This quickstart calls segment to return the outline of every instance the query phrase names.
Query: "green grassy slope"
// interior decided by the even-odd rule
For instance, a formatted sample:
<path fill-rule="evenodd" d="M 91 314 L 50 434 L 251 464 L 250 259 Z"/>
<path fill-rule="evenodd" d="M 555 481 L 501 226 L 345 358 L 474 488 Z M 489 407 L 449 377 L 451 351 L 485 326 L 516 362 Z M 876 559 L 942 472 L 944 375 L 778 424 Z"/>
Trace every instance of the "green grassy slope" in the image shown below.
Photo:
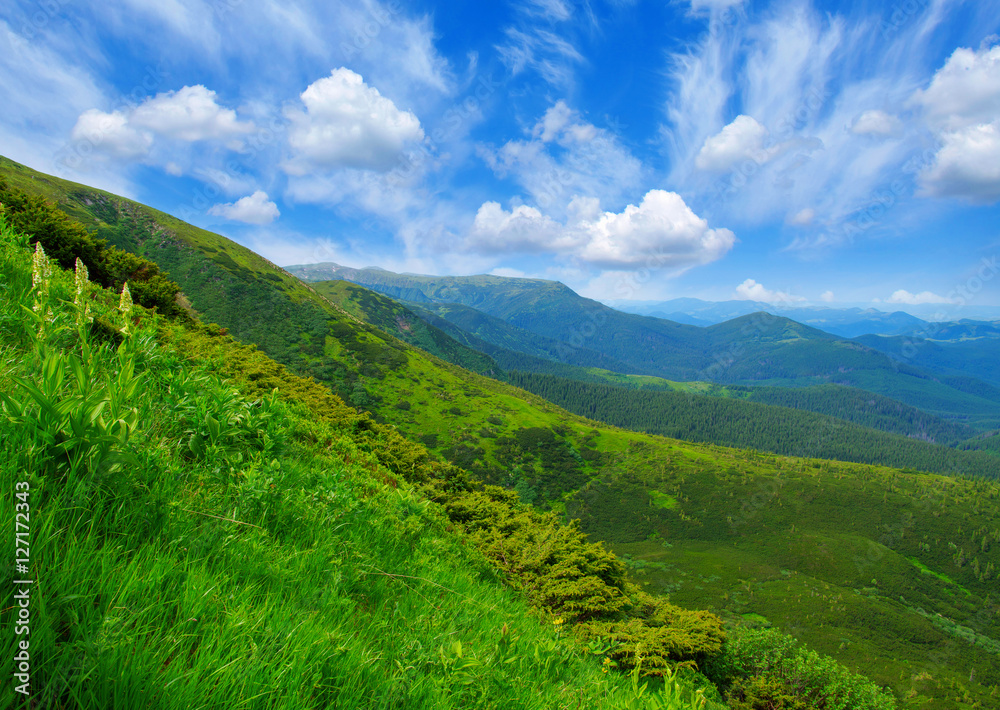
<path fill-rule="evenodd" d="M 619 430 L 582 419 L 523 391 L 460 369 L 417 350 L 357 320 L 270 265 L 214 234 L 214 252 L 202 248 L 200 232 L 186 225 L 178 231 L 153 232 L 138 247 L 165 265 L 195 307 L 241 338 L 273 351 L 299 373 L 315 374 L 412 438 L 425 441 L 434 452 L 541 505 L 582 517 L 593 537 L 620 545 L 654 541 L 661 549 L 674 551 L 678 579 L 694 580 L 686 592 L 729 614 L 742 614 L 738 579 L 745 579 L 741 558 L 751 550 L 761 569 L 787 570 L 814 591 L 851 565 L 858 555 L 911 558 L 919 565 L 898 566 L 851 609 L 875 617 L 892 610 L 892 620 L 920 626 L 921 635 L 894 636 L 896 629 L 872 624 L 858 625 L 853 615 L 830 612 L 820 617 L 797 617 L 797 594 L 785 597 L 784 613 L 771 613 L 771 622 L 821 645 L 853 669 L 869 672 L 903 696 L 911 690 L 916 659 L 947 651 L 903 707 L 957 708 L 962 693 L 989 703 L 996 659 L 987 643 L 966 644 L 956 623 L 989 640 L 1000 638 L 996 617 L 979 615 L 977 610 L 991 608 L 1000 548 L 985 531 L 1000 528 L 997 488 L 988 484 L 905 474 L 882 468 L 766 456 L 708 445 L 696 445 Z M 856 539 L 833 538 L 825 522 L 856 510 L 871 511 L 850 528 Z M 262 330 L 279 316 L 299 339 L 269 340 Z M 949 490 L 947 502 L 925 511 L 919 497 L 928 486 Z M 96 205 L 98 193 L 67 183 L 64 193 L 77 211 L 87 204 L 70 196 L 78 193 Z M 272 286 L 260 308 L 243 307 L 237 295 L 253 296 L 266 285 Z M 797 483 L 778 499 L 771 492 L 787 475 Z M 808 511 L 794 532 L 789 522 L 799 508 Z M 721 561 L 727 565 L 726 575 L 710 581 Z M 852 573 L 840 581 L 853 586 L 861 579 Z M 896 606 L 899 595 L 918 604 Z M 238 268 L 227 267 L 222 248 Z M 925 627 L 926 613 L 939 621 Z M 853 644 L 837 645 L 848 633 Z M 123 201 L 129 211 L 143 208 Z M 731 533 L 728 518 L 739 522 Z M 674 547 L 664 548 L 658 534 Z"/>
<path fill-rule="evenodd" d="M 368 420 L 319 388 L 212 330 L 118 309 L 119 298 L 57 270 L 32 289 L 32 253 L 5 228 L 0 218 L 0 441 L 0 486 L 5 526 L 18 531 L 20 570 L 5 564 L 2 587 L 3 653 L 8 685 L 2 690 L 3 706 L 49 709 L 225 707 L 229 709 L 386 708 L 714 708 L 695 700 L 688 676 L 640 695 L 638 679 L 610 673 L 600 661 L 608 649 L 572 643 L 559 618 L 532 608 L 448 517 L 387 464 L 395 445 Z M 226 368 L 239 369 L 245 380 L 226 379 Z M 283 387 L 261 397 L 265 383 Z"/>

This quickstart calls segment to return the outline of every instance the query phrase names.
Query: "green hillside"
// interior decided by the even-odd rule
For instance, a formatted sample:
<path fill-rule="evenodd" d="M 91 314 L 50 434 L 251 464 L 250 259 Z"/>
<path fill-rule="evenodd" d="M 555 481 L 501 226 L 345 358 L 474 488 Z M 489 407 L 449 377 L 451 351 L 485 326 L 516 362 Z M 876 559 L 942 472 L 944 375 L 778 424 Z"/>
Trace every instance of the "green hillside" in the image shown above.
<path fill-rule="evenodd" d="M 427 323 L 403 305 L 368 289 L 362 288 L 345 281 L 315 283 L 316 291 L 329 300 L 340 304 L 347 312 L 412 345 L 468 370 L 499 379 L 504 379 L 504 371 L 488 356 L 457 341 L 438 327 Z"/>
<path fill-rule="evenodd" d="M 690 441 L 702 441 L 740 448 L 751 448 L 780 454 L 884 465 L 950 474 L 959 474 L 1000 479 L 1000 461 L 988 455 L 961 451 L 875 430 L 825 415 L 737 399 L 705 396 L 680 392 L 654 392 L 624 389 L 610 385 L 589 384 L 545 375 L 512 372 L 509 376 L 511 382 L 577 414 L 625 428 Z"/>
<path fill-rule="evenodd" d="M 5 524 L 17 531 L 17 569 L 7 565 L 3 585 L 4 651 L 10 681 L 3 706 L 52 709 L 99 708 L 558 708 L 573 705 L 607 708 L 723 708 L 713 687 L 702 677 L 663 665 L 666 652 L 681 662 L 720 649 L 721 630 L 715 617 L 654 600 L 626 581 L 621 563 L 570 527 L 517 508 L 501 496 L 487 509 L 489 490 L 463 483 L 460 473 L 427 461 L 426 453 L 309 382 L 211 328 L 159 317 L 88 281 L 84 267 L 65 273 L 7 227 L 0 212 L 0 356 L 0 432 L 7 454 L 0 459 Z M 507 575 L 490 557 L 485 535 L 497 531 L 490 517 L 466 526 L 446 505 L 502 519 L 530 557 L 541 547 L 551 558 Z M 584 641 L 592 625 L 612 635 L 622 625 L 648 645 L 644 658 L 626 639 L 614 644 Z M 528 580 L 546 592 L 544 599 L 522 592 Z"/>
<path fill-rule="evenodd" d="M 992 483 L 902 472 L 880 467 L 773 456 L 622 431 L 578 417 L 524 391 L 451 365 L 362 322 L 259 257 L 221 237 L 160 217 L 138 204 L 38 174 L 31 180 L 51 191 L 74 213 L 87 212 L 91 228 L 109 228 L 115 218 L 134 227 L 137 251 L 157 261 L 181 287 L 193 311 L 220 324 L 173 340 L 216 372 L 241 379 L 251 396 L 293 386 L 248 363 L 269 353 L 299 374 L 313 375 L 373 414 L 341 429 L 397 477 L 426 475 L 443 515 L 468 534 L 493 567 L 530 596 L 540 578 L 564 585 L 562 564 L 545 537 L 532 532 L 557 520 L 526 509 L 514 514 L 510 491 L 544 509 L 579 517 L 591 540 L 605 540 L 624 553 L 633 580 L 648 589 L 666 592 L 693 611 L 710 607 L 731 622 L 772 626 L 797 637 L 894 691 L 902 708 L 959 708 L 969 699 L 987 708 L 1000 693 L 995 648 L 1000 630 L 994 611 L 1000 553 L 1000 490 Z M 749 659 L 777 659 L 770 673 L 786 685 L 820 675 L 786 673 L 806 658 L 778 637 L 736 630 L 721 653 L 694 659 L 738 707 L 747 690 Z M 597 633 L 612 640 L 618 664 L 629 668 L 650 650 L 639 626 L 652 619 L 671 629 L 670 614 L 648 609 L 636 604 L 638 626 Z M 408 624 L 431 624 L 437 613 L 423 617 L 404 605 L 399 613 L 362 593 L 363 610 Z M 451 498 L 463 476 L 456 466 L 508 491 L 478 492 L 460 505 Z M 338 453 L 332 437 L 301 426 L 307 445 Z M 222 498 L 215 516 L 252 523 L 231 513 L 240 501 Z M 378 568 L 391 576 L 374 581 L 402 585 L 409 570 Z M 532 544 L 510 547 L 504 541 L 521 529 Z M 430 600 L 449 593 L 431 585 L 415 589 Z M 169 479 L 186 485 L 191 478 L 178 463 Z M 431 630 L 435 643 L 418 645 L 437 654 L 443 631 Z M 408 513 L 423 504 L 417 501 L 396 506 L 405 523 Z M 573 558 L 589 565 L 605 559 L 595 553 Z M 222 330 L 262 351 L 238 348 Z M 306 422 L 316 419 L 317 403 L 310 396 Z M 281 480 L 273 477 L 264 492 L 284 489 Z M 472 645 L 477 654 L 491 647 L 485 639 Z M 348 454 L 348 465 L 372 459 Z M 490 533 L 506 520 L 508 534 Z M 403 440 L 426 442 L 430 453 Z M 95 217 L 93 209 L 103 209 L 111 220 Z M 829 671 L 825 687 L 841 676 Z M 588 695 L 571 702 L 589 706 Z M 523 528 L 510 522 L 528 516 Z M 553 566 L 536 572 L 540 561 Z"/>
<path fill-rule="evenodd" d="M 508 358 L 517 354 L 523 354 L 536 359 L 544 359 L 556 365 L 569 365 L 587 368 L 596 368 L 619 372 L 628 372 L 628 366 L 607 356 L 583 347 L 568 349 L 558 340 L 541 336 L 470 307 L 455 303 L 425 303 L 413 305 L 415 310 L 430 322 L 447 321 L 452 327 L 448 332 L 463 342 L 466 337 L 474 339 L 467 344 L 477 349 L 491 346 L 505 350 Z M 508 369 L 526 369 L 512 366 Z"/>

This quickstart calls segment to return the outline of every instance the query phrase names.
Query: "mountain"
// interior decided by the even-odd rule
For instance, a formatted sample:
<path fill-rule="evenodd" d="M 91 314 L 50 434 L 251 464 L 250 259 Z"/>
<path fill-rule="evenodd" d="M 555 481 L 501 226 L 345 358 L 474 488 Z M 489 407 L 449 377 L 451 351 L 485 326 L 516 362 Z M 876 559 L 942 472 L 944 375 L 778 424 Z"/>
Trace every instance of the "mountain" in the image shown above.
<path fill-rule="evenodd" d="M 882 311 L 869 306 L 861 307 L 835 308 L 820 306 L 798 306 L 785 303 L 773 303 L 745 300 L 734 300 L 715 302 L 686 297 L 663 301 L 607 300 L 606 304 L 624 312 L 646 315 L 699 325 L 710 325 L 759 311 L 764 311 L 792 319 L 842 337 L 854 337 L 867 334 L 890 335 L 914 335 L 934 338 L 934 333 L 965 328 L 979 329 L 981 335 L 987 332 L 995 333 L 1000 311 L 998 307 L 941 305 L 907 306 L 907 311 Z M 954 321 L 945 321 L 942 316 L 960 317 Z"/>
<path fill-rule="evenodd" d="M 762 311 L 786 317 L 835 335 L 848 338 L 866 334 L 896 335 L 916 332 L 927 326 L 927 322 L 903 311 L 885 312 L 870 308 L 848 308 L 804 307 L 745 300 L 734 300 L 719 302 L 711 302 L 693 298 L 678 298 L 665 301 L 633 301 L 623 300 L 607 301 L 609 305 L 626 312 L 663 318 L 702 325 L 711 325 L 752 313 Z"/>
<path fill-rule="evenodd" d="M 704 629 L 698 665 L 728 693 L 741 649 L 754 659 L 783 657 L 799 645 L 786 636 L 732 628 L 734 643 L 709 652 L 711 610 L 733 622 L 781 630 L 894 691 L 898 701 L 875 704 L 845 701 L 851 707 L 960 708 L 966 697 L 986 707 L 998 678 L 996 657 L 1000 628 L 993 599 L 1000 562 L 1000 490 L 990 482 L 696 444 L 617 429 L 567 412 L 534 395 L 451 364 L 394 337 L 350 312 L 359 295 L 344 288 L 326 298 L 260 257 L 227 240 L 120 197 L 22 169 L 0 168 L 12 181 L 48 195 L 93 229 L 132 237 L 136 252 L 155 260 L 180 286 L 193 318 L 214 320 L 218 325 L 164 327 L 157 338 L 183 354 L 139 359 L 175 385 L 148 391 L 172 398 L 149 400 L 150 436 L 174 427 L 140 459 L 150 479 L 95 479 L 95 485 L 141 497 L 137 506 L 107 505 L 106 510 L 164 527 L 164 536 L 100 521 L 95 546 L 74 557 L 87 531 L 55 521 L 53 530 L 73 533 L 44 549 L 55 563 L 68 563 L 50 602 L 61 610 L 51 636 L 66 661 L 129 703 L 165 673 L 184 702 L 218 686 L 235 699 L 268 684 L 290 694 L 290 674 L 245 673 L 247 658 L 266 657 L 266 668 L 278 668 L 275 651 L 302 640 L 310 692 L 329 704 L 349 688 L 375 688 L 388 707 L 414 683 L 431 706 L 453 693 L 452 707 L 483 697 L 506 703 L 511 687 L 532 687 L 532 704 L 558 706 L 550 694 L 593 671 L 540 636 L 501 654 L 508 633 L 525 640 L 529 628 L 514 618 L 504 633 L 498 615 L 527 604 L 473 586 L 463 574 L 509 580 L 522 593 L 584 580 L 602 592 L 573 598 L 573 613 L 541 613 L 547 627 L 575 626 L 585 605 L 615 597 L 616 565 L 591 547 L 559 552 L 574 535 L 554 522 L 577 518 L 591 541 L 604 541 L 622 557 L 630 582 L 688 607 L 635 604 L 632 627 L 603 630 L 583 643 L 628 668 L 655 646 L 640 619 L 657 618 L 663 630 Z M 271 430 L 260 427 L 261 405 L 240 406 L 225 383 L 202 386 L 208 375 L 232 378 L 256 398 L 272 391 L 297 398 L 292 419 Z M 805 654 L 787 662 L 838 685 L 859 688 L 838 666 Z M 123 676 L 138 633 L 190 623 L 190 633 L 143 636 L 139 676 Z M 811 329 L 782 321 L 768 344 L 811 338 Z M 53 514 L 72 515 L 89 496 L 52 501 Z M 394 305 L 372 297 L 358 313 L 374 319 Z M 30 348 L 30 328 L 0 330 L 20 348 Z M 126 608 L 116 608 L 123 579 L 153 579 L 152 588 L 129 582 Z M 1 299 L 5 324 L 33 312 Z M 282 447 L 296 458 L 252 456 L 253 446 Z M 66 310 L 73 304 L 71 277 L 64 277 L 57 301 Z M 23 265 L 17 278 L 3 281 L 28 293 L 31 279 Z M 247 605 L 218 636 L 204 619 L 228 624 L 238 601 Z M 298 377 L 280 377 L 266 354 L 283 360 Z M 318 383 L 371 414 L 352 413 Z M 121 369 L 102 359 L 97 383 Z M 775 673 L 760 681 L 792 692 Z M 19 376 L 41 376 L 14 357 Z M 21 469 L 0 461 L 11 485 Z M 5 441 L 28 429 L 4 424 Z M 595 704 L 584 686 L 572 702 Z M 614 634 L 619 644 L 607 652 L 599 640 Z M 353 629 L 327 620 L 328 613 L 355 623 Z M 138 616 L 168 605 L 168 617 Z M 350 466 L 351 483 L 330 476 Z M 478 489 L 475 480 L 498 484 L 505 490 Z M 258 684 L 231 691 L 240 676 Z M 943 659 L 924 675 L 930 652 Z M 485 690 L 492 682 L 505 691 L 499 699 Z M 535 503 L 535 508 L 514 508 L 517 498 Z M 187 673 L 203 653 L 209 664 Z M 87 619 L 77 637 L 73 619 Z M 197 369 L 178 358 L 198 358 Z"/>
<path fill-rule="evenodd" d="M 941 322 L 929 323 L 922 328 L 906 333 L 908 335 L 937 342 L 960 342 L 988 338 L 1000 338 L 1000 321 L 980 321 L 964 319 L 956 322 Z"/>
<path fill-rule="evenodd" d="M 992 390 L 973 379 L 940 377 L 933 371 L 913 363 L 896 361 L 866 343 L 841 339 L 824 331 L 781 317 L 762 312 L 745 315 L 705 328 L 645 316 L 623 313 L 578 295 L 560 283 L 535 279 L 518 279 L 494 276 L 446 277 L 403 275 L 380 270 L 354 269 L 331 263 L 287 267 L 288 271 L 311 283 L 342 278 L 433 310 L 441 310 L 482 339 L 492 339 L 506 349 L 544 357 L 555 356 L 561 364 L 591 362 L 595 352 L 611 359 L 600 366 L 622 374 L 657 376 L 669 380 L 800 387 L 827 384 L 847 385 L 889 397 L 936 415 L 951 418 L 985 429 L 994 428 L 1000 417 L 1000 400 L 991 396 Z M 546 339 L 546 348 L 519 336 L 524 330 Z M 517 329 L 504 331 L 494 324 L 497 319 Z"/>
<path fill-rule="evenodd" d="M 349 313 L 404 341 L 440 358 L 474 372 L 500 379 L 504 378 L 504 370 L 489 356 L 456 340 L 441 329 L 417 316 L 412 310 L 373 291 L 355 286 L 347 281 L 318 283 L 316 291 L 327 299 L 340 305 Z"/>
<path fill-rule="evenodd" d="M 1000 387 L 1000 339 L 988 334 L 973 338 L 961 336 L 953 340 L 907 337 L 861 336 L 854 341 L 886 354 L 896 362 L 909 364 L 954 378 L 974 378 Z M 984 389 L 986 396 L 995 397 L 1000 395 L 1000 391 L 993 389 Z M 984 328 L 974 326 L 976 332 L 991 332 L 992 327 Z M 962 327 L 961 332 L 969 333 L 968 327 Z"/>

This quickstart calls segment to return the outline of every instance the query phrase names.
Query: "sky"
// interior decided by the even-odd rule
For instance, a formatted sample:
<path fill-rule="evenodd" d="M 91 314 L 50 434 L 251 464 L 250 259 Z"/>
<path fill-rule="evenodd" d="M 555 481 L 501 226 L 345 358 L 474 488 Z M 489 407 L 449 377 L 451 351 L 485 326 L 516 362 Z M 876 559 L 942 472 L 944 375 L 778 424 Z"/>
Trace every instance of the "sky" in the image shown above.
<path fill-rule="evenodd" d="M 932 304 L 957 313 L 964 307 L 1000 305 L 1000 0 L 914 0 L 823 3 L 816 0 L 514 0 L 507 2 L 268 0 L 7 0 L 0 11 L 0 153 L 29 167 L 128 196 L 243 244 L 281 265 L 323 262 L 424 274 L 495 274 L 560 280 L 583 295 L 603 300 L 748 299 L 790 305 L 864 304 L 891 311 Z"/>

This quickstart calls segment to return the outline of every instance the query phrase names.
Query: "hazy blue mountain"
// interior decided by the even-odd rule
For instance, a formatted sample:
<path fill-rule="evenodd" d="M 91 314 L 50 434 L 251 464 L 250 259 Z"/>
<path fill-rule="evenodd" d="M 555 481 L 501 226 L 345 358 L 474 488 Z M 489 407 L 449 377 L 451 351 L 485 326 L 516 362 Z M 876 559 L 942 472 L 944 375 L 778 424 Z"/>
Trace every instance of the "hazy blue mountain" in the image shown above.
<path fill-rule="evenodd" d="M 838 308 L 789 306 L 748 300 L 732 300 L 720 302 L 712 302 L 694 298 L 679 298 L 666 301 L 612 301 L 607 304 L 625 312 L 664 318 L 697 325 L 711 325 L 752 313 L 763 311 L 783 316 L 829 333 L 844 337 L 854 337 L 866 334 L 894 335 L 918 332 L 928 326 L 927 322 L 903 311 L 884 312 L 873 308 Z"/>

